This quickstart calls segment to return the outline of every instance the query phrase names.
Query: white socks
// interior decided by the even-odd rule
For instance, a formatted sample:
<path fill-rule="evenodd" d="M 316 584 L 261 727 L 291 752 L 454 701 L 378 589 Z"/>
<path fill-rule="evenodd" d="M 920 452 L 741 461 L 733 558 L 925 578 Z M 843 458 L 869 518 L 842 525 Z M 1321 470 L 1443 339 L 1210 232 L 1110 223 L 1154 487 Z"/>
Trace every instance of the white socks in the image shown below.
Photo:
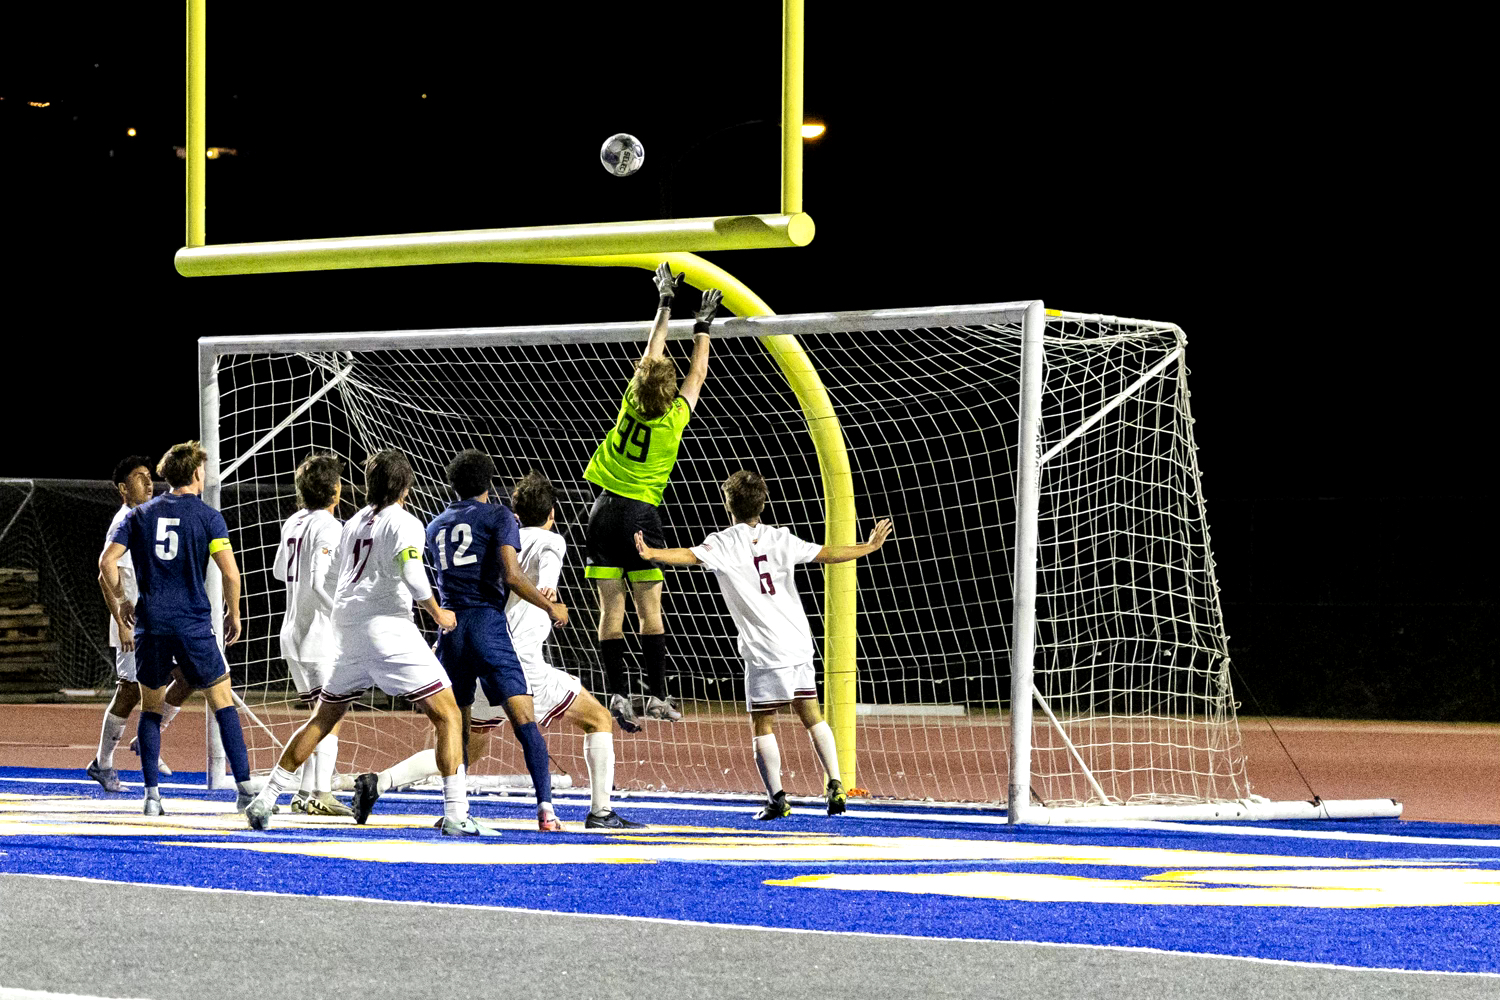
<path fill-rule="evenodd" d="M 331 787 L 338 751 L 338 737 L 331 733 L 318 743 L 312 759 L 305 765 L 314 767 L 313 792 L 318 793 L 331 793 Z"/>
<path fill-rule="evenodd" d="M 123 735 L 127 720 L 106 712 L 104 716 L 100 740 L 96 755 L 98 766 L 103 769 L 113 768 L 115 750 Z"/>
<path fill-rule="evenodd" d="M 318 751 L 316 748 L 313 753 L 296 772 L 300 779 L 297 795 L 305 798 L 313 793 L 315 781 L 316 768 L 318 759 Z"/>
<path fill-rule="evenodd" d="M 756 762 L 769 795 L 774 798 L 776 794 L 782 791 L 781 776 L 781 759 L 775 734 L 754 738 L 753 745 Z"/>
<path fill-rule="evenodd" d="M 439 774 L 435 749 L 428 749 L 417 753 L 379 773 L 377 777 L 377 791 L 382 794 L 391 789 L 418 782 Z M 449 776 L 444 776 L 444 784 L 446 789 Z M 461 766 L 459 774 L 464 773 Z"/>
<path fill-rule="evenodd" d="M 841 781 L 835 741 L 830 727 L 825 720 L 810 728 L 809 733 L 818 757 L 828 778 L 832 780 Z"/>
<path fill-rule="evenodd" d="M 584 734 L 584 755 L 589 775 L 591 795 L 591 814 L 602 815 L 611 810 L 610 798 L 613 785 L 615 761 L 612 732 L 605 731 Z"/>
<path fill-rule="evenodd" d="M 159 727 L 161 732 L 165 733 L 172 721 L 181 710 L 179 706 L 174 706 L 168 703 L 163 703 L 160 713 L 162 720 Z"/>
<path fill-rule="evenodd" d="M 461 764 L 456 774 L 443 776 L 444 818 L 459 823 L 468 816 L 466 789 L 466 770 Z"/>
<path fill-rule="evenodd" d="M 262 802 L 269 806 L 275 806 L 277 800 L 281 794 L 291 787 L 297 779 L 297 772 L 288 772 L 278 764 L 267 778 L 266 783 L 257 796 L 257 800 Z"/>

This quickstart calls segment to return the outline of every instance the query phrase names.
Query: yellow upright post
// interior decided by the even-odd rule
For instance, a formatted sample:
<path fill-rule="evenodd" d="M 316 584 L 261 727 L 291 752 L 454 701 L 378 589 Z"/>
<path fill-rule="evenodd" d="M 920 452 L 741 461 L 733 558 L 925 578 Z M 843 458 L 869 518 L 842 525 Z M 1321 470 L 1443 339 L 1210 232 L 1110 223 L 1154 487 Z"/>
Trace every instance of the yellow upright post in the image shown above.
<path fill-rule="evenodd" d="M 856 516 L 851 469 L 839 421 L 819 375 L 795 335 L 764 336 L 761 341 L 782 370 L 802 408 L 819 462 L 827 514 L 824 545 L 846 545 L 855 542 Z M 825 566 L 824 634 L 825 714 L 836 738 L 841 776 L 846 787 L 856 787 L 856 702 L 857 574 L 854 562 Z M 717 265 L 691 253 L 648 254 L 545 259 L 534 263 L 598 266 L 636 266 L 653 271 L 664 259 L 694 288 L 719 288 L 725 308 L 740 317 L 774 314 L 768 305 L 738 279 Z"/>
<path fill-rule="evenodd" d="M 782 107 L 782 175 L 781 204 L 783 213 L 800 214 L 802 203 L 802 173 L 803 141 L 801 133 L 804 117 L 804 0 L 783 0 Z"/>
<path fill-rule="evenodd" d="M 185 146 L 187 222 L 186 247 L 200 247 L 206 245 L 205 206 L 206 141 L 205 124 L 206 94 L 206 40 L 205 25 L 207 0 L 187 0 L 186 24 L 187 64 L 186 93 L 187 97 Z"/>

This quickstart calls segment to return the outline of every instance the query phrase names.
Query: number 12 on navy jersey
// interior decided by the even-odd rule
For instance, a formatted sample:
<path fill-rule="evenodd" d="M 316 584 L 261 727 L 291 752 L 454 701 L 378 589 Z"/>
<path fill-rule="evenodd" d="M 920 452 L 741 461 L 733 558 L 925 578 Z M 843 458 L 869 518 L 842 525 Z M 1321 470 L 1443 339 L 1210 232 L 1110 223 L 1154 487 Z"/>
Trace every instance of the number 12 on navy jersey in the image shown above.
<path fill-rule="evenodd" d="M 468 523 L 456 523 L 452 529 L 452 540 L 454 544 L 454 550 L 451 562 L 451 566 L 461 566 L 476 563 L 478 557 L 468 551 L 473 542 L 472 529 Z M 448 553 L 448 529 L 444 528 L 437 531 L 436 538 L 440 567 L 443 571 L 451 567 Z"/>

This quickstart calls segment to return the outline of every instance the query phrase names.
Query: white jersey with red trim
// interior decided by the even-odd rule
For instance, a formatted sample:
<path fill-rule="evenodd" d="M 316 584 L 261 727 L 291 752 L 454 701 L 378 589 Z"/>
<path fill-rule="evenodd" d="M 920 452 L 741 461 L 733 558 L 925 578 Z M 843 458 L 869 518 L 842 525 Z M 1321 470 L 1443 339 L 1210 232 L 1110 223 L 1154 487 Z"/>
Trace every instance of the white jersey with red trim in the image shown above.
<path fill-rule="evenodd" d="M 367 505 L 344 525 L 338 549 L 339 561 L 338 581 L 333 612 L 334 623 L 341 629 L 366 623 L 381 617 L 397 617 L 413 621 L 413 594 L 403 579 L 400 555 L 408 549 L 414 550 L 418 559 L 425 546 L 425 531 L 421 521 L 398 503 L 377 510 Z"/>
<path fill-rule="evenodd" d="M 520 531 L 521 549 L 518 555 L 518 563 L 522 572 L 536 587 L 556 589 L 567 547 L 565 539 L 557 533 L 537 527 L 522 527 Z M 507 601 L 506 614 L 514 649 L 525 660 L 523 649 L 537 655 L 551 632 L 552 622 L 546 611 L 528 602 L 512 591 Z"/>
<path fill-rule="evenodd" d="M 316 663 L 331 661 L 336 651 L 332 617 L 339 572 L 338 551 L 344 526 L 328 510 L 299 510 L 283 524 L 278 548 L 272 570 L 274 577 L 287 585 L 287 606 L 280 635 L 282 657 L 301 662 Z"/>
<path fill-rule="evenodd" d="M 795 566 L 815 560 L 822 546 L 797 538 L 787 528 L 741 523 L 710 535 L 700 544 L 690 548 L 694 555 L 715 574 L 738 633 L 738 650 L 747 665 L 755 667 L 780 667 L 811 663 L 815 654 L 811 630 L 795 584 Z"/>
<path fill-rule="evenodd" d="M 128 547 L 118 561 L 119 577 L 125 599 L 134 604 L 138 597 L 138 589 L 131 554 Z M 115 535 L 121 524 L 133 508 L 123 503 L 112 519 L 106 537 L 106 547 L 113 542 Z M 111 613 L 109 620 L 109 646 L 119 647 L 119 632 L 117 623 Z"/>

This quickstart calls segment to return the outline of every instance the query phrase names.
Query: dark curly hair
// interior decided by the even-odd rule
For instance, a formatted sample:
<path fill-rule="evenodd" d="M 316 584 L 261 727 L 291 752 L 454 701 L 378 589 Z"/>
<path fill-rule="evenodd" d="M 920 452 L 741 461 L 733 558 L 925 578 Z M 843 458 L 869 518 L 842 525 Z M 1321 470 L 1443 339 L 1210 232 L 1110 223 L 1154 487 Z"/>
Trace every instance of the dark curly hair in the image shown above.
<path fill-rule="evenodd" d="M 136 468 L 145 467 L 150 475 L 153 465 L 152 459 L 148 456 L 142 455 L 131 455 L 120 460 L 114 468 L 112 483 L 118 486 L 125 484 L 128 480 L 130 475 Z"/>
<path fill-rule="evenodd" d="M 555 491 L 549 479 L 538 470 L 532 469 L 518 481 L 512 493 L 513 510 L 523 526 L 538 527 L 545 524 L 555 505 Z"/>
<path fill-rule="evenodd" d="M 754 471 L 741 469 L 733 473 L 722 485 L 730 511 L 737 520 L 746 521 L 758 517 L 762 512 L 768 500 L 768 492 L 765 480 L 760 474 Z"/>
<path fill-rule="evenodd" d="M 338 490 L 342 472 L 342 461 L 333 453 L 309 453 L 295 472 L 295 487 L 299 505 L 305 510 L 317 510 L 326 508 L 333 502 Z"/>
<path fill-rule="evenodd" d="M 498 471 L 491 457 L 476 449 L 469 448 L 460 452 L 451 460 L 446 469 L 447 481 L 461 499 L 471 498 L 484 493 L 490 489 L 491 480 L 498 475 Z"/>

